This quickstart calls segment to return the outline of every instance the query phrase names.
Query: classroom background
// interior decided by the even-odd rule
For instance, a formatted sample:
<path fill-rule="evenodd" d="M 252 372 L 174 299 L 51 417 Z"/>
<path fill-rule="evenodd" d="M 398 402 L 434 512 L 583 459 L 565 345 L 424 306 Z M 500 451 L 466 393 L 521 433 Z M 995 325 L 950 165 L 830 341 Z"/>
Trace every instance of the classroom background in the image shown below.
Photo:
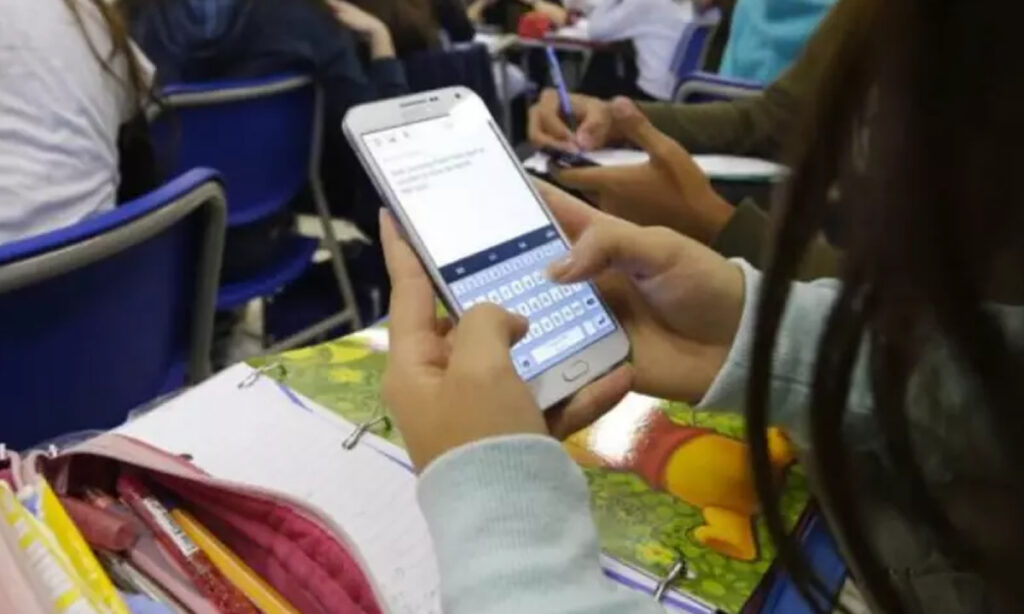
<path fill-rule="evenodd" d="M 379 399 L 379 380 L 386 359 L 389 286 L 378 237 L 380 199 L 341 133 L 341 118 L 355 104 L 460 84 L 477 93 L 529 172 L 548 177 L 547 161 L 531 128 L 531 106 L 556 99 L 550 50 L 570 92 L 596 99 L 631 98 L 652 118 L 683 107 L 709 112 L 689 136 L 696 162 L 728 202 L 742 209 L 768 210 L 772 189 L 787 173 L 770 130 L 758 126 L 761 104 L 785 104 L 806 45 L 833 3 L 829 0 L 189 0 L 13 0 L 0 24 L 0 389 L 4 529 L 21 524 L 67 589 L 55 595 L 87 612 L 333 611 L 431 612 L 437 578 L 413 563 L 429 539 L 411 511 L 413 474 Z M 601 449 L 583 433 L 567 444 L 586 469 L 601 522 L 628 526 L 627 531 L 602 536 L 610 578 L 658 596 L 672 611 L 801 612 L 810 610 L 775 567 L 767 530 L 754 519 L 750 554 L 702 550 L 691 535 L 701 523 L 701 508 L 601 460 Z M 330 560 L 346 569 L 345 610 L 322 605 L 337 599 L 328 572 L 313 585 L 274 567 L 253 547 L 273 523 L 247 528 L 236 515 L 250 504 L 290 509 L 297 542 L 333 525 L 308 510 L 326 508 L 367 557 L 360 573 L 337 540 L 322 547 Z M 380 517 L 406 530 L 403 540 L 381 541 L 337 495 L 302 495 L 328 487 L 330 472 L 297 485 L 284 475 L 307 464 L 347 463 L 340 442 L 364 438 L 384 452 L 358 460 L 371 481 L 339 473 Z M 802 471 L 793 466 L 787 479 L 786 518 L 835 594 L 844 589 L 845 570 L 824 524 L 813 513 Z M 742 436 L 742 424 L 651 399 L 632 399 L 621 415 L 646 411 L 704 431 L 726 455 Z M 54 600 L 52 587 L 37 585 L 9 539 L 5 563 L 28 578 L 20 589 Z M 637 149 L 592 152 L 601 165 L 645 163 L 647 155 Z M 194 472 L 172 461 L 184 449 L 206 463 Z M 288 492 L 261 495 L 237 486 L 249 480 Z M 133 436 L 171 454 L 160 459 L 121 436 Z M 133 468 L 113 480 L 96 458 Z M 280 408 L 316 406 L 309 423 Z M 304 450 L 276 463 L 284 441 Z M 18 612 L 53 611 L 54 603 L 37 603 Z M 236 409 L 251 388 L 251 414 Z M 388 500 L 374 493 L 383 484 L 399 495 Z M 726 124 L 722 108 L 746 118 Z"/>

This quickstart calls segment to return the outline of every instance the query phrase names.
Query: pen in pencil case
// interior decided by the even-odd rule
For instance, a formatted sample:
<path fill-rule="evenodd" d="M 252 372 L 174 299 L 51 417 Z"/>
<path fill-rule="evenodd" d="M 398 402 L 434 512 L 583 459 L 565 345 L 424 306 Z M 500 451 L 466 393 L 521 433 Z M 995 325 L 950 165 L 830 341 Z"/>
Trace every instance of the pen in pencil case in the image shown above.
<path fill-rule="evenodd" d="M 114 552 L 123 552 L 131 548 L 139 538 L 134 524 L 130 520 L 110 511 L 70 497 L 61 497 L 60 501 L 88 544 L 94 548 Z"/>
<path fill-rule="evenodd" d="M 237 587 L 265 614 L 300 614 L 275 589 L 268 584 L 253 570 L 194 517 L 187 511 L 172 507 L 171 514 L 186 533 L 209 557 L 216 567 Z"/>
<path fill-rule="evenodd" d="M 259 612 L 238 589 L 225 579 L 212 563 L 207 555 L 188 537 L 163 505 L 149 490 L 138 476 L 123 472 L 117 479 L 117 491 L 128 506 L 135 511 L 154 534 L 158 542 L 172 558 L 180 564 L 203 595 L 223 614 L 259 614 Z"/>
<path fill-rule="evenodd" d="M 155 602 L 162 604 L 176 614 L 189 614 L 189 611 L 152 580 L 128 561 L 116 554 L 100 550 L 96 554 L 113 580 L 126 592 L 143 595 Z"/>

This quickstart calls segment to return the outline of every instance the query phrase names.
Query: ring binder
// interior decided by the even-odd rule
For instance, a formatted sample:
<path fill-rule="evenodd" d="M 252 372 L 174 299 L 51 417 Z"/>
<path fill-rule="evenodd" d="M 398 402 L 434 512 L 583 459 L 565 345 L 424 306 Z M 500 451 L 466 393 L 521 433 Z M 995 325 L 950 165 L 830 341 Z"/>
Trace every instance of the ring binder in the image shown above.
<path fill-rule="evenodd" d="M 287 370 L 282 362 L 273 362 L 256 369 L 251 372 L 242 380 L 237 385 L 237 389 L 244 389 L 253 386 L 262 376 L 275 370 L 280 370 L 282 378 L 287 375 Z"/>
<path fill-rule="evenodd" d="M 687 575 L 687 566 L 683 556 L 678 556 L 675 562 L 665 577 L 659 582 L 653 595 L 656 601 L 661 602 L 664 596 L 665 592 L 669 589 L 671 584 L 683 576 Z"/>
<path fill-rule="evenodd" d="M 354 431 L 343 441 L 342 446 L 344 450 L 352 450 L 359 442 L 363 435 L 379 424 L 384 424 L 384 432 L 390 432 L 392 425 L 390 418 L 385 415 L 380 415 L 358 425 Z"/>

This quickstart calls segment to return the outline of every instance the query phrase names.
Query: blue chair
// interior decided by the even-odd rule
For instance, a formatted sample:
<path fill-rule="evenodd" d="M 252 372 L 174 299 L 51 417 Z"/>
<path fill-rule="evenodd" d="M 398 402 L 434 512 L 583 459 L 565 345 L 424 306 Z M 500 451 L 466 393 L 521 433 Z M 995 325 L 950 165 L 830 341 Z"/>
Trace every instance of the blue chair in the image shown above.
<path fill-rule="evenodd" d="M 757 96 L 763 91 L 764 87 L 762 83 L 719 76 L 713 73 L 699 71 L 691 73 L 680 79 L 673 100 L 677 102 L 688 103 L 695 103 L 732 100 Z"/>
<path fill-rule="evenodd" d="M 722 15 L 720 10 L 713 9 L 704 13 L 696 20 L 688 24 L 682 33 L 671 64 L 672 70 L 677 78 L 676 90 L 673 98 L 674 102 L 692 103 L 707 102 L 755 96 L 762 91 L 764 84 L 719 76 L 715 73 L 703 71 L 706 56 L 709 44 L 721 21 Z"/>
<path fill-rule="evenodd" d="M 109 428 L 122 422 L 130 410 L 157 397 L 208 377 L 215 299 L 223 244 L 226 210 L 224 195 L 216 172 L 199 169 L 183 175 L 151 193 L 111 211 L 46 234 L 0 246 L 0 409 L 0 440 L 15 448 L 24 448 L 68 431 Z"/>
<path fill-rule="evenodd" d="M 718 27 L 721 20 L 721 10 L 714 8 L 699 16 L 684 27 L 674 53 L 671 65 L 672 72 L 678 79 L 682 79 L 690 74 L 700 70 L 704 67 L 707 50 L 710 41 Z"/>
<path fill-rule="evenodd" d="M 257 80 L 175 85 L 163 89 L 162 101 L 171 110 L 154 120 L 152 132 L 162 166 L 173 174 L 194 167 L 214 167 L 222 176 L 228 198 L 228 230 L 259 222 L 286 210 L 302 189 L 309 184 L 325 236 L 323 244 L 330 254 L 333 272 L 345 305 L 337 314 L 298 333 L 269 349 L 274 352 L 299 346 L 345 323 L 358 330 L 361 326 L 354 292 L 335 232 L 320 179 L 321 142 L 323 114 L 320 92 L 310 77 L 289 75 Z M 254 299 L 271 297 L 311 268 L 320 241 L 295 235 L 272 263 L 248 278 L 223 284 L 218 295 L 218 310 L 233 310 Z"/>

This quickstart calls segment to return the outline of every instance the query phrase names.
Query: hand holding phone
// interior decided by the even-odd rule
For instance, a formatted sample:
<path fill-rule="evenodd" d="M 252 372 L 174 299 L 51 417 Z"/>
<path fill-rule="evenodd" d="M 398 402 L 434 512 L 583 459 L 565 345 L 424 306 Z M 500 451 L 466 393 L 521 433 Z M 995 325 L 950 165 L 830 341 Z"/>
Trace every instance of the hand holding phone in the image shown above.
<path fill-rule="evenodd" d="M 611 409 L 629 390 L 632 380 L 632 369 L 624 365 L 589 386 L 586 394 L 574 396 L 566 405 L 541 415 L 536 400 L 508 360 L 509 347 L 524 331 L 526 322 L 493 305 L 481 305 L 471 310 L 447 339 L 438 321 L 431 281 L 407 243 L 402 239 L 393 218 L 385 212 L 381 219 L 381 238 L 389 271 L 394 281 L 391 322 L 392 354 L 384 379 L 384 398 L 402 433 L 414 464 L 421 469 L 446 451 L 479 440 L 503 435 L 533 433 L 565 437 L 581 429 Z"/>
<path fill-rule="evenodd" d="M 365 105 L 351 109 L 344 122 L 345 132 L 445 304 L 457 318 L 477 304 L 491 303 L 529 319 L 528 331 L 511 349 L 511 365 L 528 386 L 541 408 L 551 407 L 623 362 L 630 351 L 627 337 L 590 283 L 554 284 L 544 275 L 548 264 L 568 253 L 567 241 L 478 96 L 464 88 L 449 88 Z"/>

